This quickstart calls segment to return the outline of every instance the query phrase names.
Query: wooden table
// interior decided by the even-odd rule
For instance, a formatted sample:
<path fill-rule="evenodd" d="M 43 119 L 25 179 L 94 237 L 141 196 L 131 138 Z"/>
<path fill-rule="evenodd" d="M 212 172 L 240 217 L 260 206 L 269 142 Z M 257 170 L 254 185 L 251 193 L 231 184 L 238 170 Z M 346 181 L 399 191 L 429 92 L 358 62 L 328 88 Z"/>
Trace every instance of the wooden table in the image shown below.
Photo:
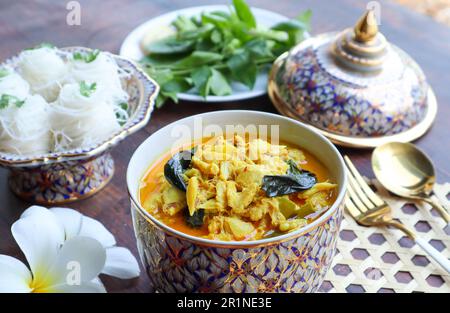
<path fill-rule="evenodd" d="M 66 1 L 54 1 L 48 0 L 34 1 L 17 0 L 0 2 L 0 61 L 23 49 L 41 42 L 51 42 L 58 46 L 80 45 L 106 50 L 117 53 L 123 39 L 133 28 L 151 18 L 175 9 L 198 5 L 224 3 L 228 1 L 187 0 L 153 1 L 135 0 L 81 1 L 81 26 L 70 26 L 66 24 Z M 381 1 L 381 29 L 387 38 L 410 53 L 422 67 L 435 91 L 439 105 L 439 112 L 433 128 L 416 143 L 433 158 L 437 169 L 438 182 L 450 181 L 450 133 L 449 129 L 450 107 L 450 29 L 429 19 L 390 2 Z M 170 103 L 155 111 L 147 127 L 129 138 L 112 152 L 116 162 L 116 173 L 111 183 L 99 194 L 89 199 L 67 206 L 79 209 L 83 213 L 99 220 L 114 233 L 119 245 L 127 247 L 137 256 L 135 241 L 131 220 L 125 181 L 126 168 L 132 153 L 144 139 L 163 126 L 180 118 L 208 111 L 234 109 L 246 109 L 276 112 L 268 98 L 264 96 L 246 101 L 220 104 L 211 104 L 182 102 L 178 104 Z M 337 30 L 353 25 L 365 8 L 366 1 L 348 0 L 339 1 L 249 0 L 250 4 L 293 17 L 299 12 L 310 7 L 313 11 L 313 34 Z M 0 168 L 0 253 L 23 258 L 10 233 L 10 226 L 30 204 L 17 199 L 9 190 L 7 184 L 7 172 Z M 109 292 L 145 292 L 149 290 L 147 277 L 144 272 L 138 280 L 122 281 L 106 277 L 102 278 Z M 365 175 L 373 176 L 370 165 L 370 151 L 340 149 L 342 153 L 348 153 Z"/>

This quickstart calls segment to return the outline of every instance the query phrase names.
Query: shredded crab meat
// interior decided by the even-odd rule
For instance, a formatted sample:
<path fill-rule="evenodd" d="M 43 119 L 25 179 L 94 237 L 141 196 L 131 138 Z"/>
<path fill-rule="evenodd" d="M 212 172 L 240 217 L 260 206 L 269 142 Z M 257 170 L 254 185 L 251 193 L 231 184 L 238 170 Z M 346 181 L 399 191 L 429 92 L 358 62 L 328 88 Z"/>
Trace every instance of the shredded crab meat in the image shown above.
<path fill-rule="evenodd" d="M 288 159 L 296 163 L 299 167 L 306 162 L 303 152 L 299 149 L 284 145 L 275 145 L 259 138 L 250 140 L 236 135 L 230 139 L 219 137 L 208 140 L 196 146 L 190 165 L 183 175 L 187 188 L 186 192 L 179 190 L 161 174 L 158 179 L 158 188 L 147 196 L 143 204 L 148 211 L 165 222 L 183 214 L 194 216 L 202 210 L 205 238 L 227 241 L 234 240 L 255 240 L 296 230 L 309 222 L 308 217 L 331 206 L 333 199 L 332 195 L 336 185 L 327 181 L 317 183 L 308 190 L 282 196 L 268 197 L 261 188 L 264 175 L 284 175 L 288 169 Z"/>

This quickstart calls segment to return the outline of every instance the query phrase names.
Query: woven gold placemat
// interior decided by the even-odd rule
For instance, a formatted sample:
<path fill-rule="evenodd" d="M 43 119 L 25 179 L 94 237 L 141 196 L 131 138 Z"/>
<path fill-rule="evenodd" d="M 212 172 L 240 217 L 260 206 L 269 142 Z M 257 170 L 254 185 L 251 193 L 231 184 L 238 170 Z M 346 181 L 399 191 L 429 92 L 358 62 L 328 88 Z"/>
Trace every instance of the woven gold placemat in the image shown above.
<path fill-rule="evenodd" d="M 337 247 L 338 251 L 331 267 L 320 290 L 322 292 L 394 292 L 398 293 L 423 292 L 429 292 L 450 293 L 450 275 L 443 269 L 416 244 L 397 229 L 370 227 L 361 227 L 345 212 Z M 393 216 L 412 229 L 416 231 L 419 236 L 425 239 L 448 258 L 450 258 L 450 228 L 430 205 L 420 202 L 398 198 L 390 194 L 375 180 L 368 180 L 376 191 L 391 207 L 393 211 Z M 450 201 L 446 198 L 450 193 L 450 183 L 435 185 L 434 193 L 446 209 L 450 209 Z"/>

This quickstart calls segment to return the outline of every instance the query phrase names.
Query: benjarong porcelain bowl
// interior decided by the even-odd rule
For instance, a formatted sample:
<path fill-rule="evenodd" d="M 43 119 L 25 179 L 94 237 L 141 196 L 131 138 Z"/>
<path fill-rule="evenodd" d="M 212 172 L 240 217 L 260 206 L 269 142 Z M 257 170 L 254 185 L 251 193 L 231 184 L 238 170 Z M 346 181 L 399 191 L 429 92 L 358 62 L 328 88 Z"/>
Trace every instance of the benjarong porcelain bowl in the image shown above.
<path fill-rule="evenodd" d="M 111 54 L 123 72 L 129 74 L 120 80 L 129 97 L 128 105 L 130 118 L 120 129 L 102 142 L 95 143 L 87 147 L 78 148 L 68 151 L 29 156 L 22 156 L 15 154 L 0 152 L 0 166 L 10 169 L 9 180 L 9 186 L 16 195 L 30 202 L 51 205 L 67 203 L 83 199 L 92 195 L 101 190 L 111 179 L 114 173 L 114 162 L 110 150 L 131 134 L 145 126 L 148 122 L 160 87 L 148 75 L 138 68 L 133 61 Z M 93 51 L 89 48 L 79 47 L 60 48 L 64 52 L 60 55 L 65 59 L 67 52 L 79 52 L 83 53 Z M 16 56 L 7 60 L 0 65 L 8 65 L 14 68 L 18 66 Z"/>
<path fill-rule="evenodd" d="M 341 32 L 324 33 L 307 39 L 277 59 L 272 68 L 268 85 L 268 93 L 277 110 L 284 115 L 297 119 L 308 124 L 318 130 L 336 144 L 352 147 L 365 148 L 375 147 L 387 142 L 397 141 L 404 142 L 415 140 L 427 131 L 435 119 L 437 108 L 435 96 L 420 66 L 404 51 L 386 40 L 383 34 L 379 32 L 374 12 L 368 10 L 353 28 L 348 28 Z"/>
<path fill-rule="evenodd" d="M 295 120 L 278 115 L 253 111 L 218 111 L 189 117 L 175 122 L 161 129 L 152 135 L 140 145 L 131 158 L 127 172 L 127 181 L 131 202 L 131 211 L 139 255 L 150 280 L 151 290 L 159 292 L 314 292 L 319 288 L 334 256 L 341 221 L 346 182 L 343 160 L 336 148 L 324 136 Z M 194 140 L 202 137 L 202 130 L 221 129 L 224 133 L 227 125 L 241 125 L 245 127 L 249 125 L 279 125 L 280 140 L 300 146 L 315 155 L 328 169 L 332 178 L 338 185 L 337 201 L 319 218 L 310 224 L 298 230 L 276 237 L 253 241 L 220 241 L 194 237 L 170 228 L 150 215 L 139 203 L 139 183 L 152 163 L 170 150 L 190 141 L 188 137 Z M 173 136 L 186 136 L 184 140 Z"/>

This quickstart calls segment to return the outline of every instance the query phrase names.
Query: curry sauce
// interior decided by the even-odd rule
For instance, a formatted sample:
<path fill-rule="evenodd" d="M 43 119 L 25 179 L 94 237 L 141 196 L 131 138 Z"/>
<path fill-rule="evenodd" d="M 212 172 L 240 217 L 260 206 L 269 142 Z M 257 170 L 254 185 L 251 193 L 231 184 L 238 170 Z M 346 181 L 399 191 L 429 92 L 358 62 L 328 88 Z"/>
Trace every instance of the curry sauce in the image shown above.
<path fill-rule="evenodd" d="M 169 152 L 154 163 L 143 177 L 140 186 L 140 203 L 151 214 L 169 227 L 192 236 L 226 241 L 233 240 L 255 240 L 285 233 L 299 228 L 314 220 L 332 205 L 336 197 L 336 185 L 332 183 L 330 175 L 326 167 L 309 152 L 287 143 L 273 145 L 261 139 L 242 138 L 236 135 L 231 139 L 220 137 L 205 139 L 201 142 L 193 143 L 192 157 L 187 168 L 179 175 L 181 181 L 177 184 L 172 177 L 165 176 L 165 168 L 169 162 L 173 162 L 174 155 Z M 296 181 L 306 181 L 294 175 L 307 175 L 306 182 L 314 178 L 314 183 L 309 186 L 296 186 Z M 291 181 L 294 186 L 289 186 Z"/>

